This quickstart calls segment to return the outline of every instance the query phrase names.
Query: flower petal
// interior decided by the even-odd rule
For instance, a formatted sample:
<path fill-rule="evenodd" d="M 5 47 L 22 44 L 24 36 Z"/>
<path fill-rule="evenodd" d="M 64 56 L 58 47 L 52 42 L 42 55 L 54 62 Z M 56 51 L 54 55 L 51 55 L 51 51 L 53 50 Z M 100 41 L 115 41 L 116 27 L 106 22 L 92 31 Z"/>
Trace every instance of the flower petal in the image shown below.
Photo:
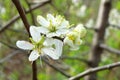
<path fill-rule="evenodd" d="M 49 21 L 52 20 L 50 21 L 55 20 L 54 16 L 51 14 L 47 14 L 47 20 Z"/>
<path fill-rule="evenodd" d="M 54 39 L 52 38 L 46 38 L 46 39 L 43 44 L 45 46 L 52 46 L 54 43 Z"/>
<path fill-rule="evenodd" d="M 37 42 L 41 39 L 41 36 L 40 31 L 39 33 L 37 29 L 39 29 L 35 26 L 30 26 L 30 33 L 34 41 Z"/>
<path fill-rule="evenodd" d="M 76 46 L 77 45 L 80 45 L 84 42 L 78 37 L 75 41 Z"/>
<path fill-rule="evenodd" d="M 84 24 L 78 24 L 74 29 L 74 31 L 78 32 L 81 39 L 82 38 L 86 35 L 87 30 L 86 32 L 86 30 L 83 25 Z"/>
<path fill-rule="evenodd" d="M 47 34 L 49 31 L 47 28 L 43 27 L 36 27 L 38 32 L 45 34 Z"/>
<path fill-rule="evenodd" d="M 67 20 L 63 20 L 60 26 L 59 25 L 60 30 L 62 28 L 68 28 L 70 26 L 68 21 Z"/>
<path fill-rule="evenodd" d="M 72 39 L 71 41 L 67 36 L 64 40 L 64 43 L 70 46 L 74 46 Z"/>
<path fill-rule="evenodd" d="M 78 50 L 79 49 L 79 45 L 74 44 L 72 40 L 70 40 L 67 36 L 64 40 L 64 43 L 68 45 L 69 47 L 70 45 L 70 50 Z"/>
<path fill-rule="evenodd" d="M 67 29 L 60 29 L 55 32 L 59 35 L 64 34 L 64 35 L 70 31 Z"/>
<path fill-rule="evenodd" d="M 61 36 L 60 35 L 54 32 L 50 32 L 52 33 L 48 33 L 46 36 L 49 38 L 57 36 Z"/>
<path fill-rule="evenodd" d="M 25 50 L 32 50 L 34 46 L 35 45 L 33 45 L 30 43 L 26 41 L 17 41 L 16 43 L 17 47 L 18 47 Z"/>
<path fill-rule="evenodd" d="M 33 50 L 30 55 L 29 57 L 29 61 L 34 61 L 40 56 L 38 51 L 37 50 Z"/>
<path fill-rule="evenodd" d="M 62 53 L 63 43 L 63 42 L 57 39 L 54 39 L 55 48 L 56 54 L 56 55 L 60 57 Z"/>
<path fill-rule="evenodd" d="M 43 48 L 41 49 L 42 53 L 47 55 L 53 59 L 55 60 L 59 59 L 59 56 L 57 54 L 56 56 L 56 52 L 54 48 Z"/>
<path fill-rule="evenodd" d="M 50 24 L 45 18 L 41 16 L 37 16 L 37 22 L 41 25 L 45 27 L 48 27 Z"/>

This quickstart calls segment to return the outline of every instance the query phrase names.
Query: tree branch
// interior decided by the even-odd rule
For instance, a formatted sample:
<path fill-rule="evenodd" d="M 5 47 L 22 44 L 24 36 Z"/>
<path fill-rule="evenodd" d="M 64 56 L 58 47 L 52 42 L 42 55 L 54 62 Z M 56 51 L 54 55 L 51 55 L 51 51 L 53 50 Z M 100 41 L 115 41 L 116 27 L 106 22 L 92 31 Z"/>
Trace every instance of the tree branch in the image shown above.
<path fill-rule="evenodd" d="M 120 50 L 115 49 L 110 47 L 105 44 L 100 44 L 100 47 L 112 53 L 119 54 L 120 56 Z"/>
<path fill-rule="evenodd" d="M 18 48 L 6 43 L 0 40 L 0 44 L 1 43 L 12 49 L 17 50 L 18 50 L 25 51 L 23 50 Z"/>
<path fill-rule="evenodd" d="M 90 53 L 89 58 L 89 62 L 90 60 L 91 64 L 87 66 L 90 68 L 93 68 L 98 66 L 101 60 L 101 56 L 103 52 L 103 48 L 102 48 L 99 46 L 100 42 L 104 42 L 105 31 L 108 25 L 109 12 L 110 12 L 112 4 L 111 5 L 112 1 L 113 0 L 101 0 L 101 3 L 99 8 L 98 17 L 96 22 L 95 29 L 97 29 L 97 33 L 96 31 L 93 37 L 93 40 L 91 49 L 89 55 Z M 86 75 L 86 80 L 97 80 L 97 75 L 98 74 L 95 73 L 91 74 L 87 76 Z"/>
<path fill-rule="evenodd" d="M 27 31 L 29 35 L 30 38 L 29 26 L 30 27 L 29 23 L 28 22 L 24 11 L 19 1 L 20 0 L 12 0 L 16 7 L 19 13 L 20 17 L 21 17 Z M 34 60 L 32 66 L 33 76 L 33 80 L 37 80 L 37 72 L 36 69 L 37 71 L 36 63 Z"/>
<path fill-rule="evenodd" d="M 72 76 L 71 75 L 63 71 L 52 64 L 46 59 L 43 57 L 42 56 L 42 60 L 48 65 L 57 71 L 64 75 L 64 76 L 68 78 Z"/>
<path fill-rule="evenodd" d="M 29 0 L 25 0 L 25 1 L 27 4 L 29 8 L 31 17 L 32 18 L 32 22 L 35 26 L 35 22 L 33 13 L 31 9 L 32 9 L 29 2 L 27 1 Z"/>
<path fill-rule="evenodd" d="M 9 20 L 0 30 L 0 33 L 4 32 L 7 28 L 19 19 L 20 17 L 21 16 L 17 15 L 11 19 L 10 18 L 10 22 Z M 40 4 L 37 4 L 33 6 L 31 6 L 31 9 L 28 9 L 24 12 L 27 14 L 36 9 L 46 4 L 50 3 L 51 0 L 49 0 Z"/>
<path fill-rule="evenodd" d="M 25 13 L 19 1 L 20 0 L 12 0 L 16 7 L 23 22 L 27 31 L 30 37 L 29 28 L 30 26 L 25 15 Z"/>
<path fill-rule="evenodd" d="M 120 29 L 120 26 L 112 24 L 109 23 L 108 25 L 118 29 Z"/>
<path fill-rule="evenodd" d="M 1 64 L 6 61 L 7 61 L 14 56 L 20 52 L 22 50 L 17 50 L 13 52 L 8 55 L 2 59 L 0 59 L 0 64 Z"/>
<path fill-rule="evenodd" d="M 81 78 L 92 73 L 98 72 L 101 71 L 108 69 L 109 70 L 113 68 L 118 67 L 120 66 L 120 62 L 115 62 L 117 63 L 114 63 L 107 65 L 99 67 L 89 69 L 79 74 L 77 74 L 77 75 L 70 78 L 68 79 L 71 80 L 76 80 Z"/>
<path fill-rule="evenodd" d="M 77 60 L 81 61 L 87 64 L 90 64 L 88 60 L 75 56 L 76 57 L 72 56 L 74 57 L 65 56 L 62 56 L 61 59 L 66 59 Z"/>

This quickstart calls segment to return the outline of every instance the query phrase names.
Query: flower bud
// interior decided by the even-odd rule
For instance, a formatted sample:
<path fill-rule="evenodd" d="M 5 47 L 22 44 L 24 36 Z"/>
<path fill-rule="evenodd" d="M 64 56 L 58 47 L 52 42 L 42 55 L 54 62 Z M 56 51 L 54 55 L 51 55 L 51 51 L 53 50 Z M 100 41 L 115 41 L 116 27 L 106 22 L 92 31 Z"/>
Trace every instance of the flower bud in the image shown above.
<path fill-rule="evenodd" d="M 86 30 L 83 25 L 84 24 L 80 24 L 76 26 L 76 27 L 73 31 L 78 33 L 81 39 L 82 38 L 86 35 Z"/>

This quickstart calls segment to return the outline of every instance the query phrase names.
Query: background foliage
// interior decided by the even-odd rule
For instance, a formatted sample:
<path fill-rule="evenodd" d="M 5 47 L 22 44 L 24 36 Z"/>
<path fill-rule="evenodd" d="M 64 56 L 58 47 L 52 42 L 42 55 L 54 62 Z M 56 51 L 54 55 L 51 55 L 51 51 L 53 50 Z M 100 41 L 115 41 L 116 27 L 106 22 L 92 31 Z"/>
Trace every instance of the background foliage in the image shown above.
<path fill-rule="evenodd" d="M 38 15 L 46 16 L 47 13 L 58 14 L 63 15 L 66 19 L 70 21 L 70 24 L 74 24 L 74 26 L 75 26 L 80 23 L 84 24 L 87 28 L 91 28 L 91 29 L 87 29 L 87 35 L 84 40 L 84 43 L 81 45 L 79 50 L 75 51 L 70 51 L 67 46 L 64 47 L 63 56 L 63 57 L 59 62 L 55 64 L 53 64 L 58 66 L 61 70 L 65 71 L 73 75 L 85 71 L 87 67 L 86 63 L 82 59 L 87 60 L 89 55 L 88 53 L 90 50 L 91 43 L 93 38 L 94 30 L 92 30 L 92 29 L 95 25 L 95 24 L 97 17 L 100 1 L 101 0 L 52 0 L 52 2 L 44 5 L 33 11 L 32 12 L 34 17 L 34 22 L 33 20 L 30 13 L 27 14 L 27 18 L 31 26 L 35 23 L 38 27 L 39 25 L 36 21 L 37 14 Z M 9 46 L 16 47 L 15 43 L 16 43 L 17 40 L 28 40 L 28 35 L 21 20 L 22 19 L 19 19 L 7 29 L 1 33 L 0 34 L 0 79 L 3 80 L 31 80 L 31 72 L 32 74 L 31 68 L 31 64 L 28 60 L 27 52 L 22 52 L 14 49 Z M 11 0 L 0 0 L 0 29 L 2 29 L 4 24 L 5 26 L 8 21 L 10 21 L 15 15 L 19 15 L 16 9 Z M 62 75 L 58 72 L 54 70 L 49 67 L 43 62 L 42 63 L 43 65 L 41 66 L 40 60 L 37 60 L 38 74 L 38 80 L 66 80 L 67 78 Z M 109 46 L 115 48 L 119 50 L 120 48 L 120 31 L 118 28 L 112 27 L 113 28 L 109 27 L 106 31 L 105 39 L 105 43 Z M 111 70 L 107 70 L 100 72 L 98 72 L 98 80 L 119 80 L 120 78 L 119 73 L 120 75 L 120 68 L 115 68 Z M 108 64 L 119 61 L 120 59 L 119 55 L 113 54 L 109 53 L 111 52 L 104 51 L 104 53 L 102 56 L 100 66 L 107 64 Z M 114 9 L 118 12 L 114 12 L 113 16 L 117 15 L 116 16 L 117 18 L 112 17 L 112 20 L 115 20 L 119 22 L 114 24 L 119 26 L 120 18 L 120 1 L 118 0 L 113 0 L 112 5 L 113 5 L 111 11 Z M 20 0 L 21 3 L 25 10 L 29 9 L 29 7 L 25 0 Z M 28 0 L 29 4 L 33 6 L 40 3 L 35 3 L 34 0 Z M 10 57 L 12 54 L 16 54 L 14 56 Z M 39 0 L 42 1 L 46 1 L 44 0 Z"/>

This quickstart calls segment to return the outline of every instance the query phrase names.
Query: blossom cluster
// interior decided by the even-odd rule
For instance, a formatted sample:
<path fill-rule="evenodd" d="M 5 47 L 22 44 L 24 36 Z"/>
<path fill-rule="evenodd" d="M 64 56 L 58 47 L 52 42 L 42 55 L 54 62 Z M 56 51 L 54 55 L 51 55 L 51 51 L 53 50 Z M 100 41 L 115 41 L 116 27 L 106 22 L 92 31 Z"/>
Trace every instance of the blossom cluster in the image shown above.
<path fill-rule="evenodd" d="M 109 22 L 110 24 L 119 26 L 120 20 L 120 14 L 118 10 L 116 9 L 112 9 L 109 15 Z"/>
<path fill-rule="evenodd" d="M 51 14 L 47 14 L 47 17 L 45 18 L 39 15 L 38 17 L 37 15 L 37 21 L 40 25 L 39 27 L 37 26 L 30 26 L 30 32 L 31 36 L 30 38 L 30 42 L 22 40 L 18 40 L 16 43 L 17 47 L 18 47 L 25 50 L 31 50 L 30 56 L 29 57 L 29 61 L 34 61 L 40 57 L 41 56 L 46 55 L 55 60 L 59 59 L 62 53 L 62 49 L 64 44 L 68 45 L 70 48 L 70 50 L 78 50 L 80 45 L 82 44 L 82 39 L 86 34 L 86 30 L 82 24 L 77 25 L 75 28 L 71 28 L 71 26 L 67 20 L 63 17 L 59 15 L 54 16 Z"/>

